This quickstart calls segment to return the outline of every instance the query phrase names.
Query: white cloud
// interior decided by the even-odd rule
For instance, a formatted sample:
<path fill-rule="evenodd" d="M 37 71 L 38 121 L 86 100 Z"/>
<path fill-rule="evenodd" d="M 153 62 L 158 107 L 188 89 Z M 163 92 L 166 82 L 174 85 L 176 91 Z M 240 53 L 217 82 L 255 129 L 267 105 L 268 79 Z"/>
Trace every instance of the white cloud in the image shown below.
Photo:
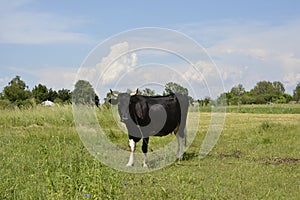
<path fill-rule="evenodd" d="M 204 76 L 192 66 L 188 68 L 183 74 L 183 78 L 187 80 L 198 82 L 200 82 L 204 81 Z"/>
<path fill-rule="evenodd" d="M 138 56 L 136 52 L 129 52 L 129 46 L 128 42 L 120 42 L 109 47 L 109 52 L 104 55 L 100 53 L 95 50 L 94 55 L 90 55 L 78 72 L 77 79 L 81 79 L 88 80 L 92 85 L 102 87 L 101 89 L 103 90 L 103 87 L 110 87 L 110 85 L 117 83 L 122 77 L 133 69 L 136 65 L 138 61 Z M 90 63 L 91 66 L 86 66 L 87 63 Z M 102 59 L 99 61 L 95 60 Z"/>
<path fill-rule="evenodd" d="M 73 90 L 75 82 L 74 83 L 76 76 L 77 68 L 63 67 L 50 67 L 39 69 L 33 69 L 17 67 L 3 67 L 3 66 L 0 68 L 13 72 L 10 74 L 16 74 L 20 76 L 21 78 L 28 86 L 30 90 L 35 86 L 39 84 L 41 84 L 46 85 L 48 89 L 51 88 L 55 90 L 59 90 L 63 88 L 71 90 Z M 0 77 L 0 92 L 3 92 L 4 87 L 8 85 L 9 81 L 13 79 L 15 75 L 13 76 L 10 75 L 6 76 Z"/>
<path fill-rule="evenodd" d="M 83 24 L 87 23 L 87 20 L 82 19 L 79 17 L 72 18 L 58 15 L 53 13 L 46 13 L 34 11 L 27 11 L 22 8 L 29 2 L 25 1 L 18 1 L 14 3 L 9 3 L 5 2 L 0 3 L 1 10 L 0 25 L 1 29 L 0 36 L 0 43 L 10 43 L 33 44 L 39 44 L 63 42 L 84 43 L 89 41 L 90 39 L 87 35 L 71 30 Z"/>
<path fill-rule="evenodd" d="M 99 64 L 96 65 L 96 68 L 99 70 L 107 69 L 105 73 L 102 76 L 102 84 L 106 85 L 111 83 L 116 82 L 121 75 L 128 72 L 136 65 L 137 61 L 137 55 L 134 51 L 133 53 L 128 53 L 129 49 L 129 44 L 126 42 L 122 42 L 124 43 L 119 43 L 112 46 L 111 46 L 109 55 L 105 57 L 104 57 Z"/>
<path fill-rule="evenodd" d="M 300 83 L 300 72 L 298 73 L 289 73 L 285 75 L 284 74 L 283 80 L 286 86 L 291 88 L 294 89 L 295 89 L 298 83 Z"/>
<path fill-rule="evenodd" d="M 9 77 L 5 76 L 6 77 L 0 77 L 0 88 L 4 88 L 7 84 L 9 81 Z"/>
<path fill-rule="evenodd" d="M 240 20 L 228 20 L 213 22 L 205 24 L 190 24 L 183 27 L 183 31 L 190 31 L 190 35 L 207 46 L 207 50 L 214 60 L 222 73 L 227 90 L 239 83 L 245 84 L 249 87 L 253 87 L 257 81 L 268 80 L 272 81 L 276 80 L 287 82 L 287 83 L 286 88 L 289 93 L 294 88 L 300 72 L 300 42 L 299 38 L 300 30 L 300 19 L 298 19 L 279 24 L 268 24 L 268 22 Z M 294 80 L 288 83 L 287 79 Z"/>
<path fill-rule="evenodd" d="M 193 81 L 200 83 L 202 83 L 202 82 L 212 78 L 214 78 L 219 75 L 214 73 L 218 73 L 216 69 L 216 67 L 212 62 L 204 61 L 199 61 L 194 65 L 196 66 L 190 66 L 183 74 L 183 76 L 186 80 Z"/>
<path fill-rule="evenodd" d="M 58 89 L 66 88 L 67 89 L 73 89 L 75 78 L 76 78 L 77 68 L 67 67 L 51 67 L 36 69 L 27 68 L 15 67 L 3 67 L 5 68 L 9 71 L 10 71 L 21 76 L 21 78 L 25 76 L 26 78 L 30 77 L 30 81 L 31 80 L 29 84 L 30 88 L 31 88 L 40 83 L 45 85 L 49 88 Z M 3 78 L 5 79 L 0 79 L 0 85 L 2 80 L 4 81 L 9 79 L 8 77 Z M 9 81 L 6 81 L 6 86 L 8 82 Z M 26 84 L 28 84 L 27 81 Z"/>
<path fill-rule="evenodd" d="M 49 88 L 60 89 L 64 88 L 69 89 L 73 89 L 74 83 L 76 76 L 77 68 L 63 67 L 50 67 L 48 68 L 36 70 L 29 72 L 37 78 L 37 83 L 40 83 L 45 85 Z"/>
<path fill-rule="evenodd" d="M 278 59 L 282 65 L 283 65 L 286 70 L 287 68 L 287 72 L 288 71 L 292 70 L 290 71 L 300 72 L 300 56 L 295 55 L 295 53 L 300 53 L 300 49 L 298 52 L 292 53 L 286 53 L 279 56 L 278 55 Z"/>

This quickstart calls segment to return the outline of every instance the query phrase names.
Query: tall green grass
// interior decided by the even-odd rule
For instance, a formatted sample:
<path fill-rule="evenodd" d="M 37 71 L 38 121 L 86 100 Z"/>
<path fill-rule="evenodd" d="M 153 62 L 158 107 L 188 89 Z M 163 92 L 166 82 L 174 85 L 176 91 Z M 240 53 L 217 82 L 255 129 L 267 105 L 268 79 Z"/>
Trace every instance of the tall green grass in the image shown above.
<path fill-rule="evenodd" d="M 252 105 L 236 105 L 226 106 L 226 112 L 229 113 L 244 113 L 263 114 L 300 114 L 300 104 L 272 104 L 258 105 L 254 104 Z M 196 106 L 189 107 L 191 112 L 212 112 L 212 111 L 214 107 L 215 111 L 214 109 L 215 113 L 218 108 L 219 107 L 205 106 L 200 107 Z M 223 106 L 219 108 L 223 109 Z"/>
<path fill-rule="evenodd" d="M 247 105 L 233 106 L 229 106 L 226 108 L 228 113 L 229 112 L 245 113 L 268 114 L 300 114 L 300 104 L 269 104 L 265 105 Z"/>
<path fill-rule="evenodd" d="M 106 166 L 90 155 L 80 140 L 73 122 L 71 106 L 50 108 L 40 107 L 30 110 L 1 110 L 0 125 L 0 199 L 298 199 L 300 188 L 300 114 L 266 114 L 228 113 L 221 137 L 214 149 L 206 158 L 199 160 L 198 155 L 201 144 L 210 123 L 210 114 L 203 112 L 191 112 L 192 115 L 200 115 L 200 126 L 196 138 L 184 156 L 183 160 L 155 172 L 140 174 L 130 174 L 117 171 Z M 108 131 L 109 138 L 115 143 L 126 148 L 128 143 L 126 134 L 119 130 L 108 110 L 97 109 L 98 119 Z M 159 138 L 152 138 L 149 147 L 155 149 L 164 144 Z M 139 150 L 141 144 L 137 144 Z"/>

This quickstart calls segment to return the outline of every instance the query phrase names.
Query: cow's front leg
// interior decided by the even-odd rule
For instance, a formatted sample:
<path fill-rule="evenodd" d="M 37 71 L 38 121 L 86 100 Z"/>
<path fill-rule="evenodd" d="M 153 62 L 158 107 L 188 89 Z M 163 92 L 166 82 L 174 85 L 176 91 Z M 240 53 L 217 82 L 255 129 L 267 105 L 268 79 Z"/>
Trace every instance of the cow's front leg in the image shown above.
<path fill-rule="evenodd" d="M 134 154 L 136 143 L 133 139 L 129 139 L 129 145 L 131 150 L 129 160 L 126 166 L 133 166 L 134 164 Z"/>
<path fill-rule="evenodd" d="M 147 162 L 147 156 L 148 146 L 149 138 L 143 138 L 143 141 L 142 150 L 144 154 L 143 168 L 144 167 L 148 167 Z"/>

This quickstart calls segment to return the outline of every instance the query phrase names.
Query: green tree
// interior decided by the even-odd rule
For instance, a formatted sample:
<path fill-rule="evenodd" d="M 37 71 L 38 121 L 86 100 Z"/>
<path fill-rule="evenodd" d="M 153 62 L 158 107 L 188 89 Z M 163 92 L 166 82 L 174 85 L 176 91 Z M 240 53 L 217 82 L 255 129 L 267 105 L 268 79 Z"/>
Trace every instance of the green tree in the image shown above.
<path fill-rule="evenodd" d="M 155 91 L 150 89 L 151 88 L 146 88 L 142 90 L 141 94 L 145 96 L 154 96 L 155 95 Z"/>
<path fill-rule="evenodd" d="M 286 100 L 286 103 L 288 103 L 293 100 L 293 99 L 292 95 L 286 93 L 282 95 Z"/>
<path fill-rule="evenodd" d="M 283 95 L 285 90 L 284 86 L 281 82 L 277 81 L 276 81 L 272 83 L 269 81 L 259 81 L 254 88 L 250 91 L 252 95 L 256 98 L 256 102 L 254 103 L 260 103 L 275 102 L 281 98 L 279 97 Z"/>
<path fill-rule="evenodd" d="M 245 92 L 241 98 L 241 103 L 244 104 L 253 104 L 257 102 L 255 102 L 256 98 L 252 95 L 252 93 L 248 91 L 245 91 Z"/>
<path fill-rule="evenodd" d="M 200 107 L 201 106 L 207 106 L 211 104 L 212 100 L 210 97 L 205 97 L 205 98 L 200 100 L 199 98 L 197 101 Z M 226 93 L 223 93 L 223 95 L 222 93 L 218 99 L 219 100 L 222 98 L 220 97 L 226 95 Z"/>
<path fill-rule="evenodd" d="M 284 94 L 285 92 L 285 88 L 283 84 L 284 83 L 278 82 L 280 81 L 276 81 L 272 83 L 274 91 L 275 94 L 279 96 Z"/>
<path fill-rule="evenodd" d="M 219 105 L 224 105 L 224 106 L 229 104 L 228 99 L 229 99 L 231 94 L 229 92 L 225 93 L 227 92 L 223 93 L 221 93 L 216 100 L 216 103 Z M 200 105 L 204 106 L 204 102 L 205 103 L 203 99 L 202 102 L 200 102 L 199 101 L 198 99 L 198 104 L 199 102 L 200 104 Z"/>
<path fill-rule="evenodd" d="M 54 102 L 54 100 L 58 98 L 58 94 L 55 90 L 54 91 L 51 87 L 48 92 L 48 100 Z"/>
<path fill-rule="evenodd" d="M 212 100 L 210 97 L 205 97 L 204 100 L 204 105 L 206 106 L 210 104 L 211 104 Z"/>
<path fill-rule="evenodd" d="M 71 103 L 71 91 L 67 89 L 60 89 L 62 90 L 58 90 L 57 94 L 57 98 L 58 98 L 63 102 L 67 103 Z"/>
<path fill-rule="evenodd" d="M 177 93 L 182 94 L 188 96 L 188 100 L 190 105 L 193 105 L 194 101 L 194 99 L 190 96 L 188 94 L 188 90 L 189 89 L 185 88 L 177 83 L 173 82 L 168 82 L 165 86 L 165 92 L 164 90 L 163 95 L 167 95 L 173 93 Z"/>
<path fill-rule="evenodd" d="M 10 102 L 23 101 L 28 99 L 31 97 L 31 93 L 28 89 L 28 87 L 25 83 L 25 82 L 21 80 L 20 76 L 17 76 L 11 80 L 8 85 L 4 89 L 4 98 L 9 100 Z"/>
<path fill-rule="evenodd" d="M 40 84 L 36 86 L 32 89 L 32 94 L 35 99 L 37 103 L 40 103 L 47 100 L 49 96 L 48 90 L 46 86 L 41 84 Z"/>
<path fill-rule="evenodd" d="M 298 101 L 299 103 L 300 99 L 300 82 L 299 82 L 296 87 L 294 91 L 293 92 L 293 100 Z"/>
<path fill-rule="evenodd" d="M 241 96 L 245 93 L 245 89 L 242 84 L 238 84 L 237 86 L 232 87 L 231 91 L 229 92 L 234 96 Z"/>
<path fill-rule="evenodd" d="M 165 86 L 165 90 L 163 94 L 165 95 L 173 93 L 178 93 L 183 94 L 188 96 L 188 89 L 174 82 L 168 82 Z"/>
<path fill-rule="evenodd" d="M 228 99 L 228 103 L 232 105 L 236 105 L 242 103 L 242 98 L 245 93 L 245 89 L 242 84 L 238 84 L 237 86 L 232 87 L 231 91 L 229 92 L 231 93 L 227 95 Z"/>
<path fill-rule="evenodd" d="M 270 94 L 272 92 L 273 86 L 271 82 L 269 81 L 261 81 L 257 83 L 255 87 L 251 90 L 253 94 L 254 95 L 258 95 L 256 96 Z"/>
<path fill-rule="evenodd" d="M 88 81 L 84 80 L 78 80 L 75 85 L 75 88 L 73 92 L 73 102 L 76 104 L 96 105 L 95 100 L 97 95 L 96 95 L 94 90 L 92 86 Z M 99 97 L 98 98 L 99 100 Z"/>

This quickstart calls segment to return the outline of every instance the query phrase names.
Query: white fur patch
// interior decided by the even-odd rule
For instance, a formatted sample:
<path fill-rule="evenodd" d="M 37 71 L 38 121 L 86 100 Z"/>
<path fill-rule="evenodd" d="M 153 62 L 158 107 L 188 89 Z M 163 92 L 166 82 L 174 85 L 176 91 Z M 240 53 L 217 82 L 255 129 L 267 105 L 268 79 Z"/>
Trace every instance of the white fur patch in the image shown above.
<path fill-rule="evenodd" d="M 147 162 L 147 154 L 145 152 L 144 155 L 143 167 L 147 168 L 148 167 Z"/>
<path fill-rule="evenodd" d="M 133 166 L 134 164 L 134 155 L 135 147 L 135 143 L 133 139 L 130 139 L 129 141 L 129 145 L 131 149 L 129 160 L 126 166 Z"/>
<path fill-rule="evenodd" d="M 129 145 L 131 149 L 131 152 L 134 152 L 135 148 L 135 143 L 133 139 L 130 139 L 129 141 Z"/>

